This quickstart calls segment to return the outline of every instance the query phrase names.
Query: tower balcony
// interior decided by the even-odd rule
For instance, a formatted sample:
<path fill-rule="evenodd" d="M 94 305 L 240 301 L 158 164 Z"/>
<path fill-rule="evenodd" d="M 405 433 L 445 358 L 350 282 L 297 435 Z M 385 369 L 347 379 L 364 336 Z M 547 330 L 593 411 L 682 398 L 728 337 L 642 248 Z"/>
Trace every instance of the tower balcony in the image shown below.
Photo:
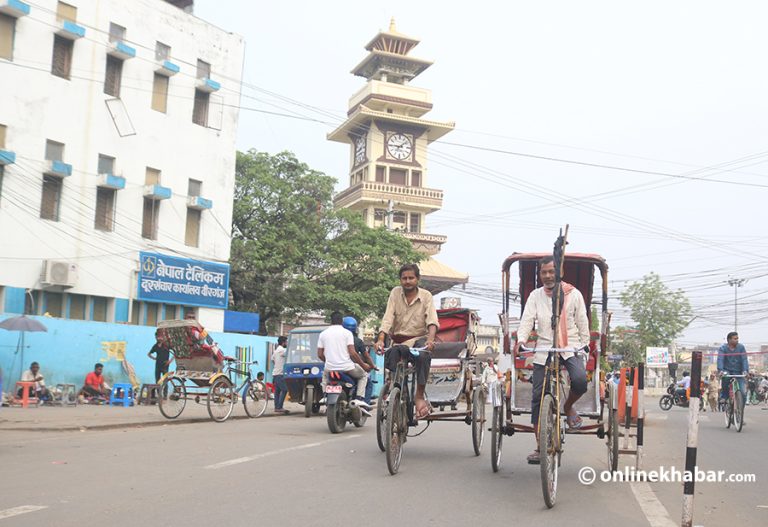
<path fill-rule="evenodd" d="M 334 200 L 334 205 L 338 208 L 346 208 L 359 203 L 385 203 L 390 200 L 402 205 L 426 209 L 427 213 L 436 211 L 442 208 L 443 196 L 443 190 L 407 186 L 368 181 L 363 181 L 337 194 Z"/>
<path fill-rule="evenodd" d="M 432 109 L 432 98 L 430 90 L 413 86 L 386 82 L 377 80 L 370 80 L 365 86 L 350 98 L 348 115 L 353 113 L 361 104 L 378 111 L 385 111 L 389 109 L 394 109 L 399 113 L 413 117 L 420 117 Z"/>
<path fill-rule="evenodd" d="M 403 232 L 401 233 L 406 239 L 410 240 L 416 250 L 431 256 L 435 255 L 439 253 L 443 244 L 447 241 L 447 236 L 443 235 L 432 234 L 411 232 Z"/>

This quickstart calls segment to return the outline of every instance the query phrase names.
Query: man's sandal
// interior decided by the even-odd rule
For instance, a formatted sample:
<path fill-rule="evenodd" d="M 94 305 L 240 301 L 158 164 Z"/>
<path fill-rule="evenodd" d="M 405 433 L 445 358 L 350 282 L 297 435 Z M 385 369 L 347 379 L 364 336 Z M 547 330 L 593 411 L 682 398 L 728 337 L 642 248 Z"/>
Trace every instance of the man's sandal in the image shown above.
<path fill-rule="evenodd" d="M 528 464 L 535 465 L 539 465 L 540 463 L 540 451 L 537 449 L 527 456 L 527 460 Z"/>
<path fill-rule="evenodd" d="M 583 421 L 581 417 L 576 414 L 572 415 L 568 415 L 566 418 L 566 421 L 569 428 L 575 429 L 579 429 L 583 426 Z"/>

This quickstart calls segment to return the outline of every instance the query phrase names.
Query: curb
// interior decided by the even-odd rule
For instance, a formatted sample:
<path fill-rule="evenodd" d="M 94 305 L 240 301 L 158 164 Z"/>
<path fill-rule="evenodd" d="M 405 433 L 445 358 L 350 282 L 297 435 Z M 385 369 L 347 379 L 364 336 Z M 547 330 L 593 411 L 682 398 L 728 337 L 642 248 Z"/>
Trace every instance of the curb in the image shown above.
<path fill-rule="evenodd" d="M 153 427 L 171 425 L 181 425 L 211 422 L 209 423 L 217 423 L 206 416 L 205 418 L 167 419 L 163 421 L 149 421 L 125 423 L 113 423 L 101 425 L 72 425 L 31 427 L 27 426 L 13 427 L 0 427 L 0 432 L 4 431 L 45 432 L 65 432 L 110 430 L 128 428 L 134 428 Z M 234 420 L 246 420 L 251 419 L 255 420 L 272 417 L 278 417 L 278 414 L 270 413 L 266 413 L 260 417 L 254 419 L 244 415 L 230 416 L 227 421 Z"/>

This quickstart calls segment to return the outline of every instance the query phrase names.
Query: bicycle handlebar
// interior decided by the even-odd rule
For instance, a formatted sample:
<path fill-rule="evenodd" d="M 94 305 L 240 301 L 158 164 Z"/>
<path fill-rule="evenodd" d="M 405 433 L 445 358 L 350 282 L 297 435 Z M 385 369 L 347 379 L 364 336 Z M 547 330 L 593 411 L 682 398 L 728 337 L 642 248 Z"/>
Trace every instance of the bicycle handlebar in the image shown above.
<path fill-rule="evenodd" d="M 735 378 L 746 378 L 747 376 L 743 374 L 736 374 L 722 373 L 723 378 L 724 377 Z"/>
<path fill-rule="evenodd" d="M 589 350 L 588 346 L 584 346 L 581 348 L 576 349 L 566 348 L 543 348 L 539 349 L 533 348 L 528 348 L 524 346 L 520 346 L 520 350 L 523 352 L 545 352 L 549 354 L 560 353 L 560 354 L 569 353 L 573 353 L 579 355 L 584 355 L 588 354 Z"/>

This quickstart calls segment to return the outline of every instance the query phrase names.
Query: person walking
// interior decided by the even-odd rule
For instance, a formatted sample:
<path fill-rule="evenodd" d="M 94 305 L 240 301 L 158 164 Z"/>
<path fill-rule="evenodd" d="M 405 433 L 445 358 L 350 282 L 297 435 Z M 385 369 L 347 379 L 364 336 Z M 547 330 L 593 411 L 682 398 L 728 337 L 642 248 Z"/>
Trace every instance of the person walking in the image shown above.
<path fill-rule="evenodd" d="M 286 414 L 290 412 L 283 408 L 284 402 L 288 391 L 287 384 L 284 377 L 284 370 L 286 359 L 287 349 L 286 351 L 287 337 L 281 336 L 277 340 L 277 345 L 272 354 L 273 367 L 272 374 L 275 391 L 274 399 L 275 403 L 275 413 L 282 414 Z"/>
<path fill-rule="evenodd" d="M 713 372 L 709 377 L 709 382 L 706 389 L 706 395 L 710 408 L 711 412 L 716 412 L 718 405 L 718 395 L 720 388 L 716 375 Z"/>

